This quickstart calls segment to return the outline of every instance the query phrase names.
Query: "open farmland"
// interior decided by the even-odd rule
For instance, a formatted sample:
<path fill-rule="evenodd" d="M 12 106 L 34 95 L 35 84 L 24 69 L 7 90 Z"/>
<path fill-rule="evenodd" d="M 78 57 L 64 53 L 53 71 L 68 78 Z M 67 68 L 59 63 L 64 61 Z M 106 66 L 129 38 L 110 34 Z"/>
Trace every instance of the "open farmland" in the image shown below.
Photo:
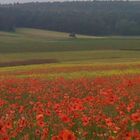
<path fill-rule="evenodd" d="M 63 33 L 40 30 L 22 28 L 17 30 L 15 33 L 11 33 L 1 32 L 0 35 L 0 63 L 9 62 L 33 60 L 45 59 L 46 61 L 52 59 L 60 63 L 73 63 L 77 62 L 80 63 L 84 61 L 88 62 L 86 63 L 101 61 L 111 62 L 126 61 L 139 61 L 140 59 L 140 38 L 138 37 L 101 37 L 87 36 L 77 35 L 77 39 L 71 38 L 70 38 L 68 33 Z"/>
<path fill-rule="evenodd" d="M 0 35 L 0 116 L 0 140 L 130 140 L 132 139 L 139 140 L 140 136 L 140 37 L 98 37 L 77 35 L 77 38 L 70 38 L 68 34 L 55 32 L 23 28 L 25 29 L 19 29 L 14 33 L 1 32 Z"/>

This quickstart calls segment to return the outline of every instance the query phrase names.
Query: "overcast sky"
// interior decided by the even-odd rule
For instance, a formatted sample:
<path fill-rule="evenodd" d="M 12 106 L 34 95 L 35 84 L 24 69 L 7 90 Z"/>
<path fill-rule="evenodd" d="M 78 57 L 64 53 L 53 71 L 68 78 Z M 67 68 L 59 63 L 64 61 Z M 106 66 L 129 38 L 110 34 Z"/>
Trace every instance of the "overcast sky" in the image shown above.
<path fill-rule="evenodd" d="M 29 2 L 37 2 L 35 1 L 41 2 L 54 1 L 65 1 L 63 0 L 0 0 L 0 3 L 11 3 L 18 2 L 22 3 Z M 67 0 L 67 1 L 68 1 L 69 0 Z"/>
<path fill-rule="evenodd" d="M 6 3 L 11 3 L 18 2 L 22 3 L 31 2 L 38 2 L 36 1 L 41 2 L 54 1 L 72 1 L 70 0 L 0 0 L 0 3 L 3 3 L 1 4 Z M 139 0 L 135 0 L 137 1 Z"/>

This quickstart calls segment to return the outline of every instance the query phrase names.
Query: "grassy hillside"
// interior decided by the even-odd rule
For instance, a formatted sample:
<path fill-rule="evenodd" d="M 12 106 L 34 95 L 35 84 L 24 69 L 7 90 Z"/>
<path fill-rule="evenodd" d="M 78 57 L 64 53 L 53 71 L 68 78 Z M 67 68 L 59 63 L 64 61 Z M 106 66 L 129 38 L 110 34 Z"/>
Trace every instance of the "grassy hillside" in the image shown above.
<path fill-rule="evenodd" d="M 111 62 L 120 61 L 139 61 L 140 59 L 140 38 L 138 37 L 101 37 L 87 36 L 77 35 L 77 38 L 73 39 L 74 38 L 70 38 L 68 33 L 62 33 L 50 31 L 41 30 L 33 29 L 21 28 L 23 29 L 17 29 L 15 33 L 12 33 L 0 32 L 0 63 L 2 62 L 21 61 L 32 59 L 54 59 L 61 63 L 64 62 L 78 62 L 85 61 L 89 62 L 94 61 L 94 62 L 99 61 L 113 61 Z"/>

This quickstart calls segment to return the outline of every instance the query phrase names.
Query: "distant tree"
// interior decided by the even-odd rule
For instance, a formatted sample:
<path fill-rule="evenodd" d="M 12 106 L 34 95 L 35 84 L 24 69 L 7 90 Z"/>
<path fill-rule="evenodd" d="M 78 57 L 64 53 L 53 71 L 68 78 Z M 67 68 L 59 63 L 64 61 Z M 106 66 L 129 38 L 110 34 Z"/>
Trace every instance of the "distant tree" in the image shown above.
<path fill-rule="evenodd" d="M 96 0 L 92 1 L 84 1 L 62 2 L 57 2 L 49 3 L 51 2 L 43 3 L 28 3 L 22 4 L 16 3 L 14 4 L 0 5 L 0 30 L 9 31 L 14 31 L 15 27 L 25 27 L 45 29 L 67 32 L 71 33 L 70 37 L 73 37 L 72 33 L 74 32 L 78 34 L 96 35 L 100 36 L 107 35 L 140 35 L 140 1 L 131 1 L 127 2 L 123 1 L 99 1 Z"/>
<path fill-rule="evenodd" d="M 69 37 L 76 38 L 76 34 L 73 32 L 69 34 Z"/>

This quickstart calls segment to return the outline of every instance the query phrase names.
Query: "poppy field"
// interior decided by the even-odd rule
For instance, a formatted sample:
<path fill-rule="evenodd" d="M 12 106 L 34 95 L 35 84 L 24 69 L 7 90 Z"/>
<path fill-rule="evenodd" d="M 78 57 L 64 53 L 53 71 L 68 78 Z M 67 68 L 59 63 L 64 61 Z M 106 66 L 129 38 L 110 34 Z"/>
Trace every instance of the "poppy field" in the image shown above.
<path fill-rule="evenodd" d="M 2 68 L 0 70 L 0 140 L 133 140 L 140 140 L 140 67 L 139 63 L 133 64 L 95 65 L 81 64 L 83 65 L 66 65 L 62 64 L 58 65 L 55 64 L 18 67 Z"/>

